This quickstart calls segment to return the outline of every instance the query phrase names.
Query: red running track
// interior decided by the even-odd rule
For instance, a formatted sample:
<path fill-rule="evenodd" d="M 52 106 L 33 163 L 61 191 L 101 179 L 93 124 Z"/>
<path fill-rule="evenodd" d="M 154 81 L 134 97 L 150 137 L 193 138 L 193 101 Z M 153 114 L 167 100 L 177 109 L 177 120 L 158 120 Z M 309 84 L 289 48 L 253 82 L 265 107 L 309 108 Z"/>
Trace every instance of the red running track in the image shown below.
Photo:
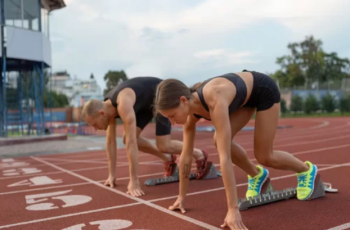
<path fill-rule="evenodd" d="M 168 207 L 174 203 L 178 194 L 178 183 L 168 184 L 152 187 L 142 186 L 146 195 L 138 198 L 132 197 L 125 193 L 128 182 L 128 167 L 125 149 L 119 149 L 117 165 L 118 186 L 114 189 L 102 185 L 108 174 L 106 153 L 102 151 L 95 151 L 58 155 L 5 159 L 0 160 L 1 173 L 0 178 L 0 229 L 33 230 L 107 230 L 127 229 L 168 230 L 220 229 L 227 211 L 225 193 L 221 177 L 211 180 L 191 181 L 188 195 L 185 205 L 187 212 L 183 214 L 177 211 L 169 211 Z M 348 176 L 350 172 L 350 118 L 317 118 L 313 119 L 280 119 L 280 125 L 292 125 L 290 129 L 278 130 L 274 148 L 288 151 L 304 161 L 309 160 L 317 165 L 323 181 L 330 183 L 340 191 L 334 194 L 328 193 L 322 198 L 305 202 L 294 199 L 261 206 L 241 212 L 245 224 L 250 230 L 279 229 L 298 230 L 302 229 L 315 230 L 330 229 L 335 230 L 346 229 L 346 224 L 350 222 L 350 180 Z M 139 170 L 141 183 L 150 178 L 162 177 L 163 166 L 161 161 L 150 155 L 141 152 L 139 156 L 140 164 Z M 295 173 L 270 169 L 272 183 L 276 190 L 295 186 L 297 182 Z M 218 155 L 212 140 L 213 133 L 197 133 L 196 147 L 207 149 L 210 154 L 210 160 L 220 169 Z M 239 133 L 235 140 L 244 148 L 251 159 L 256 163 L 253 152 L 253 132 L 248 131 Z M 247 176 L 242 170 L 234 166 L 239 197 L 244 197 L 247 187 Z M 153 132 L 152 127 L 145 129 L 145 135 L 151 137 Z M 181 138 L 181 132 L 173 132 L 173 137 Z"/>

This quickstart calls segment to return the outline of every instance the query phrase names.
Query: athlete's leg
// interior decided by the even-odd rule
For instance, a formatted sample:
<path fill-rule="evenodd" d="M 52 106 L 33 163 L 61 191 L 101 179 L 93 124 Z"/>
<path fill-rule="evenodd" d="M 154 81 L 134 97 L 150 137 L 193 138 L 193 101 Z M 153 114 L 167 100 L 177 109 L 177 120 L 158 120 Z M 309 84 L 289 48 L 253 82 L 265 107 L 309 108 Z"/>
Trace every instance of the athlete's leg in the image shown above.
<path fill-rule="evenodd" d="M 269 171 L 260 166 L 256 166 L 249 158 L 246 151 L 236 142 L 232 141 L 231 144 L 231 155 L 232 163 L 246 172 L 248 177 L 248 188 L 246 193 L 246 197 L 256 196 L 260 194 L 265 181 L 269 176 Z M 242 107 L 235 112 L 230 115 L 231 130 L 232 140 L 238 132 L 249 122 L 257 108 L 246 107 Z M 216 146 L 216 133 L 214 136 L 215 144 Z"/>
<path fill-rule="evenodd" d="M 172 162 L 168 162 L 168 164 L 174 164 L 176 158 L 173 154 L 180 155 L 182 151 L 183 145 L 181 141 L 171 139 L 171 124 L 169 120 L 161 115 L 157 115 L 156 120 L 156 142 L 158 149 L 162 152 L 171 154 L 171 158 Z M 207 167 L 207 162 L 208 156 L 205 152 L 195 148 L 194 149 L 193 155 L 196 161 L 197 167 L 197 179 L 199 179 L 203 176 L 206 171 Z M 169 167 L 168 168 L 170 171 Z"/>
<path fill-rule="evenodd" d="M 245 171 L 248 175 L 252 176 L 256 176 L 259 172 L 259 170 L 251 161 L 248 157 L 246 152 L 239 144 L 232 140 L 231 142 L 231 159 L 233 164 Z M 232 139 L 233 139 L 238 132 L 247 124 L 253 115 L 255 111 L 255 108 L 252 108 L 244 107 L 239 109 L 230 115 L 231 131 Z M 214 134 L 214 140 L 215 146 L 217 146 L 216 141 L 216 131 Z"/>
<path fill-rule="evenodd" d="M 239 144 L 232 140 L 231 145 L 231 158 L 233 163 L 243 170 L 249 175 L 251 176 L 255 176 L 260 173 L 259 172 L 258 168 L 256 167 L 248 157 L 247 153 Z M 239 108 L 236 112 L 231 114 L 230 117 L 231 131 L 232 139 L 234 139 L 235 135 L 250 121 L 252 117 L 255 112 L 255 108 L 245 107 Z"/>
<path fill-rule="evenodd" d="M 256 115 L 255 131 L 254 138 L 254 148 L 255 156 L 258 162 L 263 165 L 277 169 L 288 170 L 293 171 L 298 173 L 307 171 L 309 168 L 307 165 L 292 155 L 286 152 L 282 151 L 273 150 L 273 143 L 275 136 L 277 128 L 279 116 L 280 108 L 280 103 L 276 103 L 270 108 L 266 110 L 262 111 L 258 111 Z"/>
<path fill-rule="evenodd" d="M 165 161 L 167 161 L 171 158 L 159 151 L 156 145 L 154 144 L 149 140 L 141 136 L 140 135 L 143 130 L 139 127 L 136 127 L 137 131 L 137 135 L 138 147 L 139 151 L 151 154 L 156 156 Z M 125 145 L 125 136 L 123 132 L 123 142 Z"/>
<path fill-rule="evenodd" d="M 143 130 L 152 119 L 153 118 L 153 114 L 151 110 L 140 110 L 136 115 L 136 125 L 137 135 L 138 147 L 139 151 L 140 151 L 151 154 L 155 156 L 156 156 L 164 161 L 169 161 L 170 157 L 159 151 L 159 150 L 155 144 L 154 144 L 149 140 L 141 136 L 140 135 Z M 123 133 L 123 141 L 125 145 L 125 137 Z"/>
<path fill-rule="evenodd" d="M 276 103 L 270 108 L 262 111 L 258 111 L 256 116 L 256 120 L 254 140 L 254 146 L 255 156 L 259 163 L 268 167 L 274 168 L 276 169 L 292 171 L 298 173 L 298 182 L 297 193 L 298 199 L 304 200 L 308 198 L 312 193 L 314 187 L 314 183 L 317 172 L 317 167 L 309 162 L 303 162 L 292 155 L 284 151 L 278 151 L 273 149 L 273 143 L 275 136 L 277 128 L 279 115 L 280 111 L 280 103 Z"/>

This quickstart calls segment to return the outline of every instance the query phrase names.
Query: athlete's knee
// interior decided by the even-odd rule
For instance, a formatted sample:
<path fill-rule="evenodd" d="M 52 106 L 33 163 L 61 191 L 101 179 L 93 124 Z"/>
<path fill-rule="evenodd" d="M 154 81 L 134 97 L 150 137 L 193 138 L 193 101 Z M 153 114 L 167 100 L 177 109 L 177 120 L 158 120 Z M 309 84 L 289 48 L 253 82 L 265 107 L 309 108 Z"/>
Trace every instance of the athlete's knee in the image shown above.
<path fill-rule="evenodd" d="M 164 142 L 160 143 L 157 143 L 157 147 L 160 152 L 165 153 L 171 152 L 171 144 L 169 143 Z"/>
<path fill-rule="evenodd" d="M 271 150 L 267 150 L 263 151 L 255 151 L 255 158 L 257 159 L 258 163 L 266 167 L 272 167 L 274 164 L 273 154 Z"/>

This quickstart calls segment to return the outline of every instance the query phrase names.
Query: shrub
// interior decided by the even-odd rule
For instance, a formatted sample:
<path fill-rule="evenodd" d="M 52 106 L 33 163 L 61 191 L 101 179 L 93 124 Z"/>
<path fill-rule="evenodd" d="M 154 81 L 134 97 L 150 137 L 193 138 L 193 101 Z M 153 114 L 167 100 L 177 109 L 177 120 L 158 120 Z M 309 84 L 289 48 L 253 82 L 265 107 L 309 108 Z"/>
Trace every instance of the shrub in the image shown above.
<path fill-rule="evenodd" d="M 281 103 L 280 104 L 281 108 L 281 112 L 282 114 L 287 113 L 288 110 L 286 106 L 286 102 L 282 97 L 281 99 Z"/>
<path fill-rule="evenodd" d="M 333 96 L 329 93 L 327 93 L 322 99 L 321 101 L 322 105 L 322 110 L 327 112 L 329 113 L 333 112 L 336 108 L 336 101 L 334 97 L 335 96 Z"/>
<path fill-rule="evenodd" d="M 292 97 L 291 101 L 290 110 L 294 112 L 301 111 L 303 110 L 303 101 L 302 97 L 298 96 L 300 95 L 296 95 Z"/>
<path fill-rule="evenodd" d="M 309 94 L 307 98 L 305 99 L 304 106 L 304 112 L 307 114 L 311 114 L 309 113 L 315 112 L 320 109 L 319 103 L 317 99 L 313 94 Z"/>
<path fill-rule="evenodd" d="M 339 108 L 341 112 L 342 113 L 346 112 L 350 112 L 350 95 L 345 96 L 345 95 L 340 99 L 339 104 Z"/>

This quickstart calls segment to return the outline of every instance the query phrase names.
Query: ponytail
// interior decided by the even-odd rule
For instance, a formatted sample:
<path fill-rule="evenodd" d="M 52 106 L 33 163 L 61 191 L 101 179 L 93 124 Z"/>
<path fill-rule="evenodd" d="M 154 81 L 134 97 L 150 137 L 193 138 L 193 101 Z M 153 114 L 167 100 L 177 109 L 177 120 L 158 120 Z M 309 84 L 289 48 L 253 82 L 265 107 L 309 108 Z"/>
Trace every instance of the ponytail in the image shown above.
<path fill-rule="evenodd" d="M 196 92 L 201 86 L 202 84 L 202 82 L 197 82 L 199 83 L 196 83 L 189 88 L 190 89 L 190 93 Z"/>

